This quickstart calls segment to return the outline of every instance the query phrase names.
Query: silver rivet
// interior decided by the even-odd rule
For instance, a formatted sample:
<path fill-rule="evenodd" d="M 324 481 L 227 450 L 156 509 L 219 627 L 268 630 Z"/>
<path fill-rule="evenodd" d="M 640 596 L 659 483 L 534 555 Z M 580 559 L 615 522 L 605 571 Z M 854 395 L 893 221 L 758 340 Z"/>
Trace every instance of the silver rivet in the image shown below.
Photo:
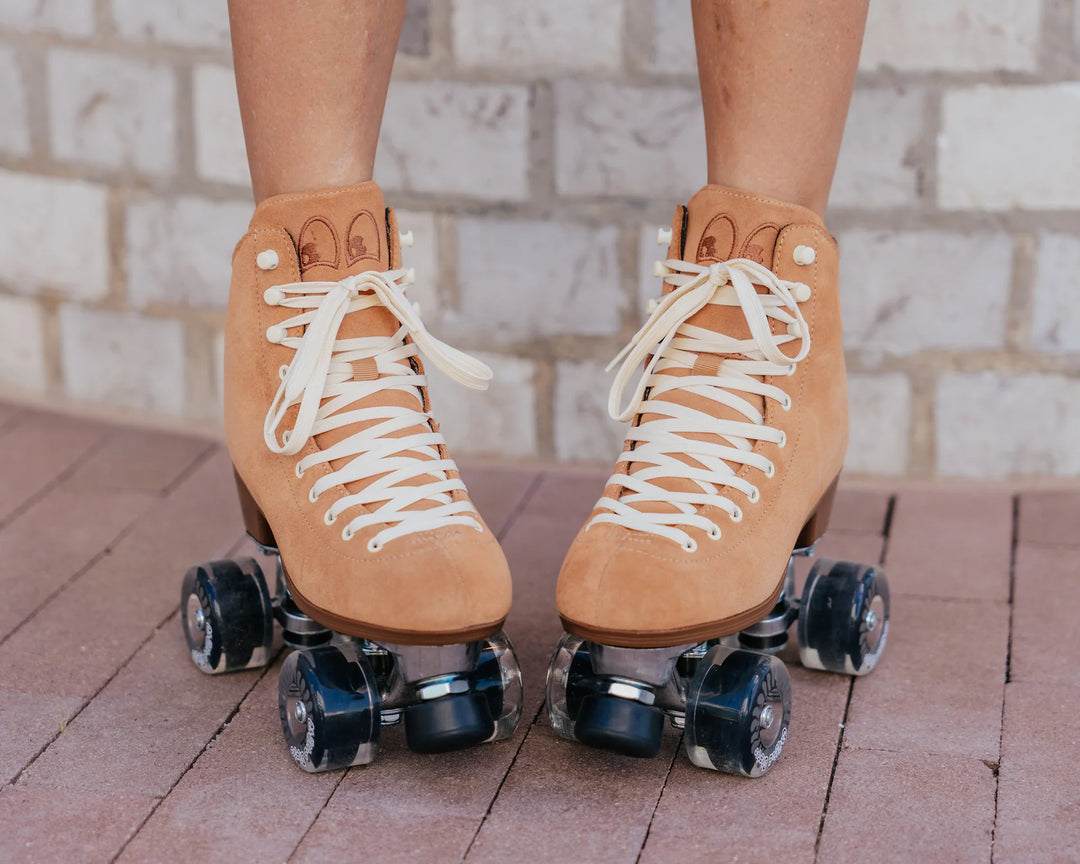
<path fill-rule="evenodd" d="M 279 258 L 277 252 L 271 248 L 258 253 L 256 257 L 256 263 L 259 268 L 265 271 L 276 269 L 279 263 Z"/>

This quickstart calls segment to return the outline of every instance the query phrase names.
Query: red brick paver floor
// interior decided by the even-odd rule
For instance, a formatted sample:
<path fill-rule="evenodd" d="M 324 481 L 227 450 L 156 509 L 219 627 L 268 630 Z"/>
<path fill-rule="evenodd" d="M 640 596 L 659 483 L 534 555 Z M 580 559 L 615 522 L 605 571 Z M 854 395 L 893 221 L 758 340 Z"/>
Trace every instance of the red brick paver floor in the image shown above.
<path fill-rule="evenodd" d="M 213 678 L 190 664 L 178 622 L 179 578 L 190 564 L 250 548 L 244 537 L 222 447 L 200 439 L 110 425 L 0 403 L 0 861 L 184 861 L 755 862 L 1061 862 L 1080 860 L 1080 639 L 1075 610 L 1080 580 L 1080 489 L 1021 492 L 998 488 L 843 488 L 821 554 L 884 563 L 894 595 L 889 650 L 875 674 L 858 680 L 803 670 L 788 652 L 796 697 L 790 739 L 783 758 L 766 778 L 749 782 L 692 767 L 672 729 L 659 758 L 641 761 L 587 749 L 555 738 L 541 710 L 546 662 L 560 631 L 552 594 L 561 557 L 602 487 L 603 474 L 557 469 L 474 468 L 465 472 L 478 505 L 504 544 L 515 575 L 515 606 L 507 627 L 518 648 L 526 684 L 525 720 L 509 742 L 430 758 L 407 752 L 399 729 L 389 729 L 377 762 L 351 771 L 309 776 L 294 766 L 281 740 L 276 705 L 277 667 Z"/>

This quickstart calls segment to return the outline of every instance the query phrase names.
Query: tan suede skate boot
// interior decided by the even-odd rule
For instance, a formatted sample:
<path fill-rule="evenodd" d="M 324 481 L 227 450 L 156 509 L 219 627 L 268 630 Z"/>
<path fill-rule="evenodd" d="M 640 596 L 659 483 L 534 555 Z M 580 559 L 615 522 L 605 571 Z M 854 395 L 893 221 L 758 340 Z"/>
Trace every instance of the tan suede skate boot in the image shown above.
<path fill-rule="evenodd" d="M 226 428 L 248 530 L 259 543 L 280 550 L 289 592 L 303 612 L 332 630 L 386 643 L 433 645 L 471 642 L 497 633 L 509 611 L 511 596 L 509 569 L 498 543 L 473 506 L 432 416 L 420 353 L 460 383 L 483 389 L 491 373 L 486 366 L 431 337 L 405 294 L 397 223 L 375 182 L 351 187 L 275 197 L 261 203 L 234 253 L 226 336 L 225 377 Z"/>
<path fill-rule="evenodd" d="M 567 555 L 558 581 L 557 604 L 565 629 L 583 639 L 607 646 L 656 647 L 695 643 L 732 634 L 763 618 L 778 600 L 793 547 L 813 544 L 824 530 L 847 442 L 847 404 L 837 277 L 837 247 L 819 218 L 809 209 L 722 187 L 706 186 L 674 214 L 662 299 L 628 347 L 611 394 L 611 416 L 634 422 L 607 488 Z M 632 388 L 629 383 L 643 362 L 646 368 Z"/>

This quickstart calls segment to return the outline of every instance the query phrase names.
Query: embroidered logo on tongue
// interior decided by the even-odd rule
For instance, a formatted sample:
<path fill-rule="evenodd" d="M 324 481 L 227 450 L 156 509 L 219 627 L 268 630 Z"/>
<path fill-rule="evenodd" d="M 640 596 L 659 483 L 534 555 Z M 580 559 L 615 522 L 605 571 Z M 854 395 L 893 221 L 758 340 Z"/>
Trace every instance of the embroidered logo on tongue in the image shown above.
<path fill-rule="evenodd" d="M 347 263 L 351 265 L 362 259 L 370 259 L 377 262 L 381 260 L 381 252 L 380 235 L 377 222 L 369 210 L 364 210 L 357 214 L 350 222 L 347 233 L 346 248 Z"/>
<path fill-rule="evenodd" d="M 714 217 L 707 225 L 698 246 L 696 258 L 697 263 L 703 265 L 725 261 L 735 258 L 746 258 L 771 268 L 771 259 L 776 240 L 781 226 L 771 223 L 765 223 L 751 230 L 745 238 L 739 237 L 734 220 L 728 214 L 721 214 Z"/>
<path fill-rule="evenodd" d="M 329 218 L 322 216 L 312 216 L 305 222 L 300 232 L 298 245 L 301 273 L 319 265 L 337 268 L 340 263 L 342 248 L 338 232 Z M 350 220 L 345 234 L 344 253 L 346 265 L 350 266 L 363 259 L 373 260 L 377 265 L 381 260 L 381 237 L 377 221 L 369 210 L 362 210 Z"/>
<path fill-rule="evenodd" d="M 301 273 L 316 265 L 325 265 L 336 267 L 339 260 L 339 246 L 337 234 L 329 220 L 321 216 L 313 216 L 306 221 L 300 233 L 297 245 L 299 254 Z"/>

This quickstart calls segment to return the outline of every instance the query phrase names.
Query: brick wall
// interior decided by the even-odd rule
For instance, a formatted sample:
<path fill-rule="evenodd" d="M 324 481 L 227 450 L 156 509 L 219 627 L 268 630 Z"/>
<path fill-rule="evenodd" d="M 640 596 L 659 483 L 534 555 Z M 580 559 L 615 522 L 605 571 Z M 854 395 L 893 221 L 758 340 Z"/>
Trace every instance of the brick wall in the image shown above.
<path fill-rule="evenodd" d="M 410 259 L 422 281 L 414 292 L 434 333 L 484 357 L 498 372 L 490 394 L 456 393 L 439 381 L 435 405 L 457 450 L 610 462 L 622 433 L 603 413 L 609 379 L 602 368 L 639 324 L 654 283 L 655 229 L 703 180 L 703 139 L 687 4 L 682 0 L 435 0 L 411 3 L 385 120 L 376 174 L 418 240 Z M 830 225 L 840 240 L 852 406 L 851 470 L 885 474 L 942 475 L 1080 474 L 1080 12 L 1072 0 L 873 0 L 859 80 L 834 193 Z M 224 0 L 4 0 L 0 5 L 0 389 L 215 428 L 219 428 L 222 332 L 229 254 L 250 213 L 250 196 L 230 65 Z"/>

